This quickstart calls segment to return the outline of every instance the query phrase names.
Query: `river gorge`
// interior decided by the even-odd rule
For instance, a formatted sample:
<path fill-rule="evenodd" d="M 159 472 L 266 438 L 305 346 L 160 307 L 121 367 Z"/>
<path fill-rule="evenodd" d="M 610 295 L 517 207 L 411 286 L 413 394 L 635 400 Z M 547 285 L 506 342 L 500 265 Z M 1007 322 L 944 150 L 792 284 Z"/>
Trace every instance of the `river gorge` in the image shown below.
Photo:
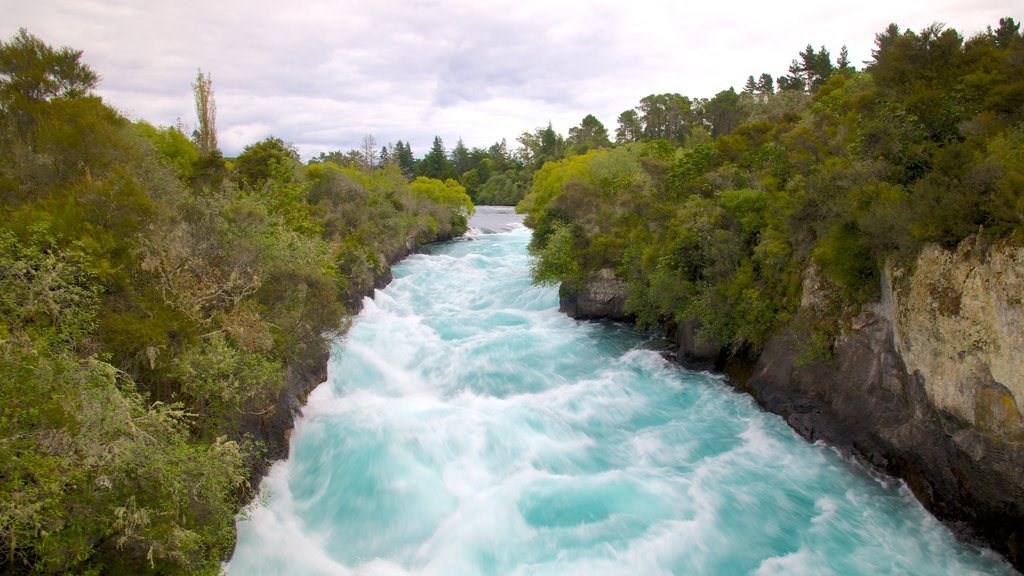
<path fill-rule="evenodd" d="M 767 412 L 716 374 L 685 369 L 663 357 L 663 343 L 621 324 L 576 321 L 559 312 L 558 288 L 530 283 L 529 230 L 513 222 L 514 217 L 483 209 L 465 239 L 432 246 L 395 266 L 393 282 L 367 301 L 345 338 L 333 346 L 326 381 L 311 393 L 292 434 L 289 459 L 275 463 L 262 483 L 260 496 L 239 519 L 237 548 L 226 569 L 232 574 L 1014 574 L 995 553 L 965 544 L 926 511 L 902 482 L 876 473 L 822 443 L 807 443 L 780 417 Z"/>

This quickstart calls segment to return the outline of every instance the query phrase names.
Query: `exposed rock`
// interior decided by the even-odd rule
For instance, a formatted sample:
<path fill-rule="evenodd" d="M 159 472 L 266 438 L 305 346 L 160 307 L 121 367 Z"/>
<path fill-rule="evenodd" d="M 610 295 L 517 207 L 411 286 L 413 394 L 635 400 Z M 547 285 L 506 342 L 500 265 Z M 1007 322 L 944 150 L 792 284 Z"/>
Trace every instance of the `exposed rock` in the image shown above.
<path fill-rule="evenodd" d="M 897 285 L 893 298 L 896 308 L 896 345 L 911 374 L 920 374 L 927 394 L 935 405 L 1001 441 L 1024 442 L 1024 426 L 1019 407 L 1024 397 L 1024 307 L 1021 300 L 1024 295 L 1024 249 L 1017 247 L 987 248 L 977 240 L 967 239 L 955 253 L 933 246 L 927 247 L 919 257 L 913 275 Z"/>
<path fill-rule="evenodd" d="M 329 351 L 326 347 L 317 353 L 304 358 L 300 364 L 291 364 L 286 368 L 284 386 L 271 412 L 247 419 L 245 432 L 251 435 L 253 439 L 262 441 L 266 449 L 266 453 L 252 472 L 251 481 L 254 487 L 274 461 L 286 458 L 289 452 L 289 442 L 295 419 L 304 404 L 309 393 L 318 385 L 326 380 Z"/>
<path fill-rule="evenodd" d="M 1024 455 L 1018 399 L 1024 387 L 1024 341 L 1021 296 L 1024 292 L 1024 253 L 1015 247 L 983 252 L 970 244 L 953 254 L 931 246 L 921 254 L 913 273 L 885 273 L 881 303 L 867 306 L 848 322 L 845 333 L 835 343 L 831 361 L 820 360 L 804 366 L 795 361 L 795 349 L 806 327 L 791 325 L 765 347 L 749 380 L 735 384 L 751 393 L 766 409 L 782 415 L 799 434 L 840 447 L 903 479 L 922 503 L 966 538 L 978 538 L 1002 553 L 1019 569 L 1024 567 L 1024 474 Z M 810 274 L 805 275 L 804 291 L 828 290 Z M 805 294 L 802 300 L 806 306 L 827 301 L 827 294 Z M 898 277 L 893 288 L 889 276 Z"/>
<path fill-rule="evenodd" d="M 560 311 L 575 319 L 590 319 L 627 320 L 631 317 L 625 312 L 625 302 L 627 294 L 626 282 L 616 277 L 613 270 L 608 267 L 597 271 L 589 277 L 578 292 L 570 290 L 564 283 L 560 291 Z"/>
<path fill-rule="evenodd" d="M 722 347 L 716 343 L 701 340 L 698 335 L 700 325 L 697 321 L 685 320 L 679 323 L 676 328 L 677 358 L 680 363 L 689 368 L 703 370 L 709 370 L 718 367 L 719 362 L 722 351 Z"/>

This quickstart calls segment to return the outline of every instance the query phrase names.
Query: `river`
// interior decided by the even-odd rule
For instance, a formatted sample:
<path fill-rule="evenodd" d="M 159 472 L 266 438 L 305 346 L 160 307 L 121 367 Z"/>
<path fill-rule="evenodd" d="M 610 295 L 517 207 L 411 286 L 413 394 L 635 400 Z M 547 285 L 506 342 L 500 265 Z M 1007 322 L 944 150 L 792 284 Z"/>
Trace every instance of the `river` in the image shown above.
<path fill-rule="evenodd" d="M 919 505 L 901 483 L 873 474 L 824 445 L 804 442 L 777 416 L 763 412 L 746 396 L 735 392 L 717 375 L 685 370 L 663 359 L 657 342 L 618 324 L 576 322 L 557 312 L 557 288 L 530 285 L 529 231 L 492 210 L 482 209 L 466 239 L 436 246 L 394 267 L 394 282 L 367 302 L 345 339 L 334 346 L 327 381 L 312 393 L 292 436 L 290 459 L 275 464 L 261 485 L 261 497 L 238 519 L 238 547 L 226 568 L 231 575 L 578 574 L 761 574 L 1013 574 L 995 554 L 963 544 Z"/>

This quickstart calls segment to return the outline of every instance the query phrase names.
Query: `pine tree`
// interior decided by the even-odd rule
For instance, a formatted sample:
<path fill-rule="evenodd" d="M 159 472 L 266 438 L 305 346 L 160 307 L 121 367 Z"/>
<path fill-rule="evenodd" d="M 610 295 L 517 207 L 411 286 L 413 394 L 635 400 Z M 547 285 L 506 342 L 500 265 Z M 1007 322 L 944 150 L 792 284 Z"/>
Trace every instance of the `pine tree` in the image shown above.
<path fill-rule="evenodd" d="M 854 68 L 851 66 L 847 47 L 845 44 L 841 49 L 838 57 L 836 63 L 836 70 L 843 72 L 850 71 L 854 71 Z"/>
<path fill-rule="evenodd" d="M 452 176 L 452 167 L 447 155 L 442 139 L 438 136 L 435 136 L 431 149 L 420 161 L 417 165 L 416 175 L 443 180 Z"/>

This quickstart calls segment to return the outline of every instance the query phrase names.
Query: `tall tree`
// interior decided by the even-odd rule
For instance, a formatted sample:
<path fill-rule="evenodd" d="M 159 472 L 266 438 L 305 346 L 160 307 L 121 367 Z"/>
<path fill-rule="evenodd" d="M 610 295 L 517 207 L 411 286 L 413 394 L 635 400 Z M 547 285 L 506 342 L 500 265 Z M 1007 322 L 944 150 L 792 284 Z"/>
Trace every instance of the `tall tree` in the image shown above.
<path fill-rule="evenodd" d="M 693 105 L 689 98 L 675 93 L 658 95 L 652 94 L 642 98 L 637 109 L 642 127 L 642 137 L 646 140 L 664 139 L 677 144 L 682 144 L 690 129 L 690 124 L 694 120 Z"/>
<path fill-rule="evenodd" d="M 545 128 L 538 128 L 533 132 L 523 132 L 517 140 L 521 146 L 517 152 L 521 160 L 525 165 L 537 170 L 546 162 L 561 159 L 565 153 L 566 143 L 564 137 L 555 131 L 550 121 Z"/>
<path fill-rule="evenodd" d="M 573 151 L 577 153 L 583 153 L 590 149 L 605 147 L 611 146 L 608 130 L 605 127 L 595 116 L 589 114 L 582 119 L 580 126 L 574 127 L 569 129 L 568 143 L 573 147 Z"/>
<path fill-rule="evenodd" d="M 1020 26 L 1012 17 L 1006 17 L 999 20 L 999 26 L 994 34 L 996 45 L 1002 48 L 1008 47 L 1015 39 L 1018 40 L 1022 37 L 1019 30 Z"/>
<path fill-rule="evenodd" d="M 399 140 L 395 143 L 395 149 L 394 154 L 397 162 L 403 174 L 407 179 L 411 179 L 415 172 L 416 166 L 416 162 L 409 144 Z"/>
<path fill-rule="evenodd" d="M 616 130 L 616 143 L 636 142 L 640 140 L 642 135 L 642 128 L 639 115 L 635 109 L 631 109 L 623 112 L 617 117 L 618 126 Z"/>
<path fill-rule="evenodd" d="M 876 34 L 875 39 L 875 47 L 872 51 L 872 58 L 877 62 L 884 57 L 885 53 L 892 49 L 898 39 L 901 35 L 899 26 L 895 23 L 890 23 L 883 32 Z"/>
<path fill-rule="evenodd" d="M 831 57 L 827 49 L 823 45 L 818 52 L 809 43 L 804 51 L 799 52 L 800 59 L 794 59 L 789 68 L 790 75 L 779 78 L 778 83 L 780 90 L 801 90 L 813 93 L 825 83 L 836 69 L 831 61 Z"/>
<path fill-rule="evenodd" d="M 218 149 L 216 131 L 216 106 L 213 94 L 212 80 L 209 72 L 204 76 L 200 68 L 197 73 L 196 80 L 192 85 L 198 122 L 198 126 L 193 133 L 193 138 L 202 156 L 208 156 Z"/>
<path fill-rule="evenodd" d="M 758 83 L 754 79 L 753 75 L 749 75 L 747 80 L 741 93 L 752 94 L 756 94 L 758 91 Z"/>
<path fill-rule="evenodd" d="M 371 170 L 377 166 L 378 159 L 377 144 L 375 137 L 371 134 L 367 134 L 362 138 L 361 143 L 360 152 L 362 156 L 362 160 L 367 169 Z"/>
<path fill-rule="evenodd" d="M 733 88 L 719 92 L 714 98 L 706 102 L 703 107 L 704 119 L 711 123 L 711 133 L 716 138 L 730 133 L 741 124 L 744 118 L 744 113 L 739 104 L 740 98 Z"/>
<path fill-rule="evenodd" d="M 450 160 L 456 175 L 460 176 L 472 168 L 470 154 L 461 137 L 460 137 L 452 151 Z"/>
<path fill-rule="evenodd" d="M 449 160 L 442 140 L 439 136 L 435 136 L 431 149 L 420 161 L 417 165 L 417 175 L 442 180 L 452 177 L 452 166 Z"/>
<path fill-rule="evenodd" d="M 847 45 L 843 45 L 837 58 L 836 65 L 836 69 L 841 72 L 854 71 L 854 68 L 850 62 Z"/>

